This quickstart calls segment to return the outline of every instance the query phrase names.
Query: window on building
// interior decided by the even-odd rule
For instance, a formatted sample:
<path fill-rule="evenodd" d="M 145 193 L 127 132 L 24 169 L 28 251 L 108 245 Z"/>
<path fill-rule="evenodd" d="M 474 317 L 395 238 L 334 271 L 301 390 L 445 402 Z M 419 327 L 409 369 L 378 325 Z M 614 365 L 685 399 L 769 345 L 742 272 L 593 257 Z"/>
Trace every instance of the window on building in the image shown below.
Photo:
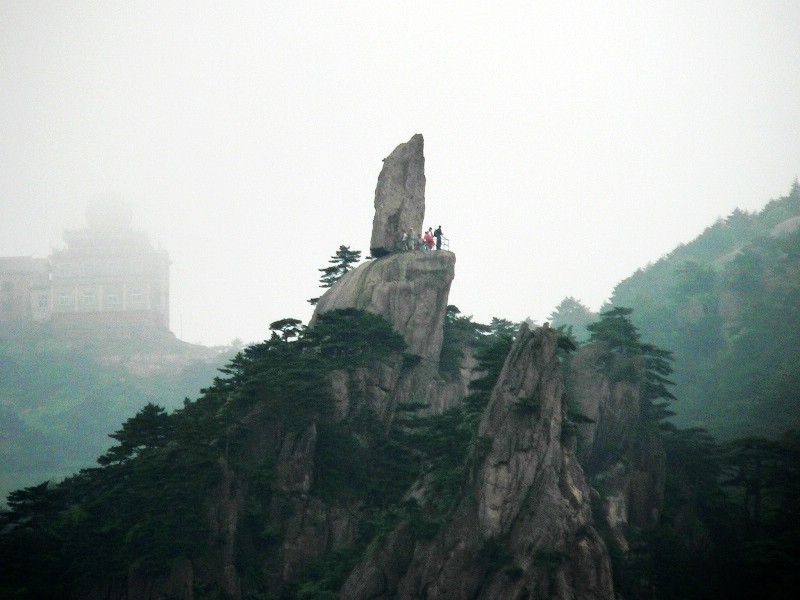
<path fill-rule="evenodd" d="M 107 304 L 111 306 L 115 305 L 119 305 L 119 296 L 116 294 L 109 294 L 107 297 Z"/>
<path fill-rule="evenodd" d="M 132 305 L 133 304 L 142 304 L 144 300 L 143 296 L 141 293 L 135 292 L 136 293 L 131 293 L 131 297 L 130 295 Z"/>
<path fill-rule="evenodd" d="M 48 304 L 48 297 L 43 295 L 42 295 L 38 297 L 38 307 L 42 309 L 47 308 Z"/>
<path fill-rule="evenodd" d="M 62 294 L 59 298 L 59 305 L 62 306 L 71 306 L 72 304 L 72 296 L 68 294 Z"/>
<path fill-rule="evenodd" d="M 93 293 L 85 293 L 83 296 L 83 302 L 85 306 L 93 306 L 95 303 L 95 294 Z"/>

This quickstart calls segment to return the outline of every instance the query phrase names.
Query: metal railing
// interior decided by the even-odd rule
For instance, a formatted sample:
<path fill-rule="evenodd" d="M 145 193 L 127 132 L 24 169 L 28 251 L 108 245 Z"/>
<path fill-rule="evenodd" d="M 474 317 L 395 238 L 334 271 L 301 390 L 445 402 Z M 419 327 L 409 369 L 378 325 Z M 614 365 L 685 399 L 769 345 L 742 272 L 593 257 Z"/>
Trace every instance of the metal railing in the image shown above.
<path fill-rule="evenodd" d="M 428 251 L 427 247 L 421 238 L 413 241 L 409 248 L 407 240 L 403 240 L 398 244 L 397 251 L 401 252 L 406 251 Z M 441 249 L 449 251 L 449 238 L 442 236 Z M 434 246 L 430 251 L 435 251 L 436 247 Z"/>

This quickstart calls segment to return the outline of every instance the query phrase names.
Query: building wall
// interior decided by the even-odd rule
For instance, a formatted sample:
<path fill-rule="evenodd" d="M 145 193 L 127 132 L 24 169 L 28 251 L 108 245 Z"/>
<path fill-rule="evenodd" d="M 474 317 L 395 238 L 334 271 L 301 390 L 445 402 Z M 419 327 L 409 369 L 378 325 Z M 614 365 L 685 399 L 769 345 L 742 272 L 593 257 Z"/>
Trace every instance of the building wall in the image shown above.
<path fill-rule="evenodd" d="M 143 234 L 129 229 L 85 229 L 64 233 L 68 246 L 66 250 L 55 251 L 51 256 L 51 308 L 53 321 L 92 319 L 91 315 L 104 314 L 102 321 L 106 321 L 113 315 L 124 321 L 140 321 L 149 325 L 156 324 L 169 330 L 169 260 L 166 252 L 153 248 Z"/>
<path fill-rule="evenodd" d="M 153 247 L 143 233 L 135 231 L 125 224 L 111 227 L 96 226 L 64 232 L 67 248 L 53 251 L 48 260 L 23 257 L 0 258 L 0 322 L 7 324 L 22 324 L 32 321 L 52 321 L 53 325 L 70 327 L 95 324 L 101 327 L 111 327 L 116 321 L 128 329 L 139 324 L 144 327 L 169 329 L 169 258 L 165 251 Z"/>

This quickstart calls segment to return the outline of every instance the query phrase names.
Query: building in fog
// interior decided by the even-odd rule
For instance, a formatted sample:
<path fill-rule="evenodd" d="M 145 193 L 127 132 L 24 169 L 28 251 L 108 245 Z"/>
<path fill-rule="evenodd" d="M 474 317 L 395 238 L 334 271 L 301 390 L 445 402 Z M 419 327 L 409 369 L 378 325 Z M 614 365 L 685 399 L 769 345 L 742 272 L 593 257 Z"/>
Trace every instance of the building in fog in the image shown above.
<path fill-rule="evenodd" d="M 0 323 L 7 326 L 22 324 L 33 320 L 42 321 L 49 318 L 50 306 L 49 259 L 26 257 L 0 257 Z"/>
<path fill-rule="evenodd" d="M 139 331 L 169 331 L 169 259 L 166 251 L 153 247 L 145 234 L 132 228 L 130 210 L 118 207 L 113 209 L 97 205 L 88 209 L 86 228 L 64 231 L 65 249 L 54 250 L 48 259 L 37 259 L 24 257 L 0 258 L 0 320 L 7 324 L 19 325 L 32 321 L 50 322 L 54 328 L 72 330 L 92 329 L 124 334 Z"/>

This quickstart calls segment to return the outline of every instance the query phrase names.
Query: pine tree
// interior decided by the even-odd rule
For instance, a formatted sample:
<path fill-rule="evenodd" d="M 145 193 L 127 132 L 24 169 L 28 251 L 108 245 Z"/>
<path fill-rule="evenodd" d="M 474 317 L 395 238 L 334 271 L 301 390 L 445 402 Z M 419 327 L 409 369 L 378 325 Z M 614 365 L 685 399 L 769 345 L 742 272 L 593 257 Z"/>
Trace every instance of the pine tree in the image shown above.
<path fill-rule="evenodd" d="M 636 360 L 642 360 L 644 368 L 642 386 L 642 408 L 648 418 L 656 422 L 674 414 L 667 408 L 670 402 L 676 399 L 669 389 L 675 383 L 668 378 L 672 373 L 672 352 L 662 349 L 655 345 L 641 342 L 641 334 L 630 318 L 634 310 L 626 307 L 615 307 L 600 314 L 600 320 L 587 326 L 590 336 L 590 343 L 598 343 L 607 347 L 608 353 L 604 358 L 604 365 L 610 377 L 617 379 L 637 380 L 641 375 L 635 365 Z"/>
<path fill-rule="evenodd" d="M 339 249 L 335 253 L 328 262 L 332 265 L 318 270 L 322 273 L 320 279 L 320 287 L 327 289 L 353 268 L 361 259 L 361 251 L 357 250 L 351 250 L 349 246 L 340 245 Z M 312 306 L 317 304 L 319 297 L 308 299 L 308 301 Z"/>
<path fill-rule="evenodd" d="M 604 342 L 612 351 L 622 354 L 635 354 L 639 348 L 640 334 L 629 318 L 634 309 L 623 307 L 616 307 L 600 314 L 600 320 L 587 326 L 590 335 L 589 342 Z"/>
<path fill-rule="evenodd" d="M 587 307 L 582 302 L 571 296 L 563 299 L 548 317 L 552 326 L 557 329 L 561 327 L 572 327 L 572 333 L 578 342 L 583 342 L 587 340 L 589 336 L 587 325 L 597 320 L 597 316 Z"/>
<path fill-rule="evenodd" d="M 102 465 L 126 461 L 143 451 L 161 446 L 168 440 L 173 428 L 173 421 L 163 408 L 152 403 L 149 403 L 134 416 L 124 422 L 121 429 L 108 436 L 120 442 L 118 446 L 111 447 L 106 454 L 98 458 L 98 463 Z"/>

